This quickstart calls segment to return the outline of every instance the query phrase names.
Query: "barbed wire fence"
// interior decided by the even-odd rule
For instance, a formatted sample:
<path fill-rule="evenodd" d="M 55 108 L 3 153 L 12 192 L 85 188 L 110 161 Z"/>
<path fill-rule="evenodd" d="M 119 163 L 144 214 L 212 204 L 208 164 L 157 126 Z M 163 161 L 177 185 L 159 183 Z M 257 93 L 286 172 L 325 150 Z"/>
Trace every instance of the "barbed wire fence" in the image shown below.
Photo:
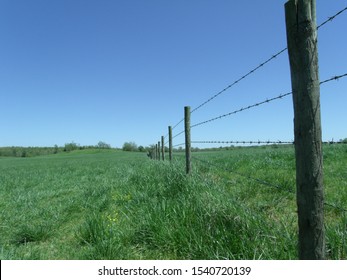
<path fill-rule="evenodd" d="M 277 189 L 285 190 L 291 193 L 295 193 L 294 189 L 289 189 L 260 178 L 246 174 L 237 171 L 198 157 L 191 155 L 191 144 L 212 144 L 261 145 L 297 145 L 296 140 L 292 141 L 288 140 L 256 140 L 252 141 L 230 140 L 196 140 L 190 141 L 190 130 L 240 113 L 267 104 L 284 99 L 289 96 L 293 96 L 293 91 L 280 94 L 274 97 L 263 100 L 240 108 L 191 125 L 190 122 L 190 115 L 198 111 L 217 98 L 231 89 L 236 85 L 253 75 L 260 69 L 269 64 L 281 55 L 287 51 L 289 52 L 288 47 L 286 47 L 277 52 L 236 80 L 225 87 L 191 110 L 189 106 L 185 106 L 185 115 L 189 115 L 189 121 L 186 116 L 173 126 L 168 126 L 168 132 L 165 137 L 161 136 L 161 141 L 154 145 L 154 149 L 150 155 L 153 159 L 161 160 L 165 160 L 165 149 L 167 144 L 169 144 L 168 148 L 171 162 L 174 148 L 185 152 L 186 164 L 186 174 L 191 173 L 191 158 L 198 163 L 222 170 L 226 172 L 234 174 L 256 183 Z M 316 31 L 331 22 L 346 11 L 347 7 L 345 7 L 316 27 Z M 340 212 L 345 218 L 347 213 L 347 209 L 334 203 L 322 201 L 324 205 Z M 343 73 L 318 82 L 319 87 L 328 83 L 342 79 L 347 77 L 347 73 Z M 185 133 L 185 141 L 178 144 L 173 144 L 173 140 L 177 138 Z M 343 144 L 343 141 L 323 141 L 319 139 L 320 144 Z M 184 130 L 180 131 L 174 135 L 171 133 L 184 122 Z M 186 137 L 189 130 L 189 141 Z M 300 257 L 305 258 L 302 254 Z"/>
<path fill-rule="evenodd" d="M 199 105 L 194 108 L 191 112 L 192 113 L 193 113 L 197 111 L 201 108 L 215 99 L 240 82 L 256 72 L 256 71 L 270 63 L 270 62 L 284 53 L 289 49 L 285 47 L 269 57 L 269 58 L 259 64 L 259 65 L 252 69 L 244 75 L 239 78 L 215 94 Z M 330 22 L 331 22 L 337 17 L 347 10 L 347 7 L 344 8 L 332 16 L 328 17 L 328 19 L 319 25 L 317 27 L 317 31 L 318 30 L 322 27 Z M 179 126 L 180 124 L 184 122 L 183 118 L 171 128 L 173 130 Z M 174 136 L 173 138 L 174 138 L 179 135 L 184 133 L 185 132 L 180 132 L 180 133 Z M 322 83 L 329 81 L 328 79 L 327 81 L 323 81 Z M 168 135 L 168 133 L 165 137 L 165 139 Z M 334 78 L 331 79 L 335 79 L 335 76 Z"/>

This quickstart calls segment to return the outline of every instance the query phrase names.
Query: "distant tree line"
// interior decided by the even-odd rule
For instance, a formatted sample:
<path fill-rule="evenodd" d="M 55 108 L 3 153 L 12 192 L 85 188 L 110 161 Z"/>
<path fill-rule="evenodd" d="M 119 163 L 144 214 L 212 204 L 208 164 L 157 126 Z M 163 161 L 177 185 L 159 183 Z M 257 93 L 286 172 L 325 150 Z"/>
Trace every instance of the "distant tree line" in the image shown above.
<path fill-rule="evenodd" d="M 10 147 L 0 147 L 0 157 L 30 157 L 46 155 L 55 154 L 65 152 L 70 152 L 75 150 L 96 149 L 111 149 L 111 145 L 106 143 L 100 140 L 97 145 L 82 146 L 74 142 L 66 143 L 62 148 L 57 145 L 53 147 L 18 147 L 14 146 Z"/>
<path fill-rule="evenodd" d="M 93 146 L 94 145 L 84 146 L 80 146 L 80 145 L 73 142 L 69 143 L 66 143 L 63 149 L 64 152 L 68 152 L 76 150 L 93 149 L 111 149 L 111 145 L 106 143 L 102 141 L 99 141 L 97 145 Z"/>
<path fill-rule="evenodd" d="M 31 157 L 45 155 L 53 154 L 58 152 L 58 150 L 62 151 L 62 149 L 61 148 L 49 147 L 16 147 L 12 146 L 14 147 L 0 147 L 0 156 L 5 157 Z"/>

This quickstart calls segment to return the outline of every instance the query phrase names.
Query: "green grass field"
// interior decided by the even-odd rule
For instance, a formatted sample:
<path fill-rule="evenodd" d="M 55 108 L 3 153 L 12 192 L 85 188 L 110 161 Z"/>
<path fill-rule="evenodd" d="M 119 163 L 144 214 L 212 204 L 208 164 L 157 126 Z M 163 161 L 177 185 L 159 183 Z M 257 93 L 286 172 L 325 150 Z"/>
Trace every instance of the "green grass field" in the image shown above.
<path fill-rule="evenodd" d="M 297 259 L 297 220 L 295 196 L 295 171 L 294 152 L 292 147 L 269 147 L 237 148 L 227 151 L 201 152 L 193 153 L 193 175 L 186 177 L 183 154 L 176 154 L 173 163 L 149 160 L 144 153 L 103 150 L 88 150 L 29 158 L 0 158 L 0 259 Z M 325 212 L 327 258 L 332 259 L 347 259 L 347 213 L 331 205 L 347 209 L 347 145 L 324 146 L 324 180 L 327 204 Z"/>

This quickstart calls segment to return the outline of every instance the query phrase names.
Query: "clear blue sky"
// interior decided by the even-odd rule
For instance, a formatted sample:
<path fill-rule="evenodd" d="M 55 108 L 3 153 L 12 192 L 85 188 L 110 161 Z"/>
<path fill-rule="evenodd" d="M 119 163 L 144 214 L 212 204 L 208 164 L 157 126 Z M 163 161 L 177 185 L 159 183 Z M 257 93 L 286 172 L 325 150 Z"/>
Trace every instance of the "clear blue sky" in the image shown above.
<path fill-rule="evenodd" d="M 100 140 L 120 148 L 126 140 L 145 146 L 156 143 L 162 135 L 166 136 L 168 125 L 174 125 L 182 119 L 184 106 L 188 105 L 194 108 L 236 80 L 286 46 L 284 7 L 286 1 L 174 0 L 0 0 L 0 95 L 1 99 L 0 120 L 0 146 L 61 146 L 70 141 L 84 145 L 96 145 Z M 281 100 L 192 129 L 192 140 L 293 140 L 293 113 L 291 95 Z M 288 57 L 285 53 L 199 110 L 192 114 L 192 124 L 212 118 L 264 100 L 291 91 Z M 319 30 L 319 56 L 321 80 L 347 72 L 347 39 L 345 35 L 347 24 L 347 11 Z M 323 140 L 347 138 L 346 124 L 347 78 L 321 86 Z M 346 6 L 346 1 L 317 0 L 317 20 L 319 24 Z M 174 139 L 174 145 L 184 141 L 182 134 Z M 184 129 L 181 124 L 174 131 L 174 135 Z"/>

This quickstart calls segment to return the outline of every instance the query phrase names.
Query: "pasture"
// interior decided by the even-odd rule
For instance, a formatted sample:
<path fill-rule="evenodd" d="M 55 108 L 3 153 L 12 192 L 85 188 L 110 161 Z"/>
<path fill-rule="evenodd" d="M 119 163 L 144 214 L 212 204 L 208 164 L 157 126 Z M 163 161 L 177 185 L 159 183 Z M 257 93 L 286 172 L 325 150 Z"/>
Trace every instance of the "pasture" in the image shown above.
<path fill-rule="evenodd" d="M 297 219 L 295 195 L 295 168 L 294 151 L 292 146 L 237 147 L 227 150 L 193 153 L 193 170 L 191 176 L 185 176 L 184 153 L 175 153 L 173 163 L 149 160 L 144 153 L 106 150 L 88 150 L 29 158 L 0 158 L 0 259 L 202 259 L 297 259 Z M 327 258 L 332 259 L 347 259 L 347 253 L 347 188 L 347 145 L 324 145 L 324 181 L 326 197 L 325 220 Z"/>

